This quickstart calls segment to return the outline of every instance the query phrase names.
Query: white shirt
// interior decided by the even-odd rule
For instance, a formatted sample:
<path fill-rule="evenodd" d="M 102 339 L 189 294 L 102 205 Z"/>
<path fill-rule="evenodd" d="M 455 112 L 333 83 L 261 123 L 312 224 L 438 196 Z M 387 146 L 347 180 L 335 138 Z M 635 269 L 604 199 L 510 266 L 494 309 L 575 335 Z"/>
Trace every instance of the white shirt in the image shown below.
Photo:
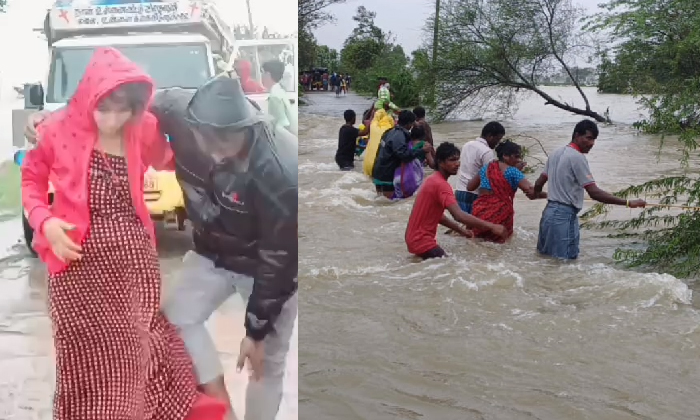
<path fill-rule="evenodd" d="M 287 64 L 284 71 L 283 78 L 280 83 L 284 89 L 288 92 L 296 92 L 295 85 L 295 80 L 294 75 L 295 71 L 293 66 L 291 64 Z"/>
<path fill-rule="evenodd" d="M 467 191 L 467 185 L 471 179 L 477 176 L 482 167 L 491 162 L 494 158 L 494 152 L 489 146 L 486 140 L 482 138 L 477 139 L 466 143 L 463 147 L 460 156 L 460 165 L 456 187 L 457 191 Z"/>

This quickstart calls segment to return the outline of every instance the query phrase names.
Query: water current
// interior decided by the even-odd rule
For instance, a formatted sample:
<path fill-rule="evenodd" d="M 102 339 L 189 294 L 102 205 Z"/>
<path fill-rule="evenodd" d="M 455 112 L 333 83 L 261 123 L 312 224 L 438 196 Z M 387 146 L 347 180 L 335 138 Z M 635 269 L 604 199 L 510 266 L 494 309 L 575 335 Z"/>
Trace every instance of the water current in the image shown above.
<path fill-rule="evenodd" d="M 537 228 L 544 201 L 530 201 L 518 193 L 516 200 L 516 234 L 506 245 L 487 244 L 439 234 L 438 242 L 452 255 L 447 259 L 419 262 L 406 252 L 403 236 L 413 199 L 395 204 L 375 197 L 373 187 L 361 172 L 361 165 L 353 172 L 338 172 L 333 159 L 343 110 L 350 108 L 361 114 L 369 102 L 356 95 L 309 94 L 309 105 L 300 109 L 299 180 L 301 309 L 300 406 L 305 419 L 457 419 L 612 419 L 700 419 L 700 369 L 697 365 L 700 315 L 693 301 L 693 283 L 659 273 L 630 271 L 615 265 L 610 257 L 620 242 L 605 237 L 607 232 L 582 231 L 580 259 L 568 264 L 543 259 L 536 254 Z M 639 134 L 629 125 L 641 115 L 632 97 L 596 94 L 595 89 L 585 89 L 593 108 L 602 113 L 608 106 L 616 125 L 602 126 L 600 136 L 588 159 L 599 186 L 610 191 L 677 171 L 679 154 L 671 147 L 657 155 L 660 138 Z M 534 97 L 525 97 L 518 112 L 504 122 L 508 136 L 520 134 L 539 138 L 547 152 L 567 143 L 578 117 L 553 108 Z M 437 143 L 450 140 L 459 146 L 477 137 L 485 121 L 454 121 L 432 126 Z M 555 96 L 580 105 L 573 88 L 545 88 Z M 533 141 L 518 141 L 532 148 L 531 166 L 545 157 Z M 635 210 L 617 209 L 610 217 L 630 217 Z"/>

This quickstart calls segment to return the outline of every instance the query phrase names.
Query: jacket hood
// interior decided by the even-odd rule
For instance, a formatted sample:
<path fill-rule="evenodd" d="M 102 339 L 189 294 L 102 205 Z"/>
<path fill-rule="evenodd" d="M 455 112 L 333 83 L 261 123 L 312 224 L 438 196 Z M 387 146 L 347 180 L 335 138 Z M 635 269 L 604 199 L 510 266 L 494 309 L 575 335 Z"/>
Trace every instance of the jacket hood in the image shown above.
<path fill-rule="evenodd" d="M 115 48 L 99 48 L 94 53 L 76 90 L 67 107 L 68 116 L 72 123 L 76 123 L 83 127 L 94 127 L 93 113 L 99 102 L 102 99 L 119 87 L 127 83 L 144 83 L 150 85 L 152 99 L 155 88 L 152 79 L 134 63 Z"/>
<path fill-rule="evenodd" d="M 225 128 L 235 130 L 265 121 L 264 117 L 249 101 L 244 93 L 239 79 L 220 76 L 212 79 L 198 89 L 192 98 L 188 105 L 185 118 L 189 123 L 196 126 L 204 125 L 216 128 Z"/>

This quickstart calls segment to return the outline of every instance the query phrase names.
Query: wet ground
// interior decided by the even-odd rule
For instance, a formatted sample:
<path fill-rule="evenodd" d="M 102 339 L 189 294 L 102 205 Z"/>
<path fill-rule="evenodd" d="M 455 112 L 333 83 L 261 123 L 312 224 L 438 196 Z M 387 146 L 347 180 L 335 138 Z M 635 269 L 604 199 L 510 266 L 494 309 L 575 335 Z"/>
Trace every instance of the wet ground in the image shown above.
<path fill-rule="evenodd" d="M 566 264 L 539 257 L 535 250 L 539 218 L 545 203 L 516 196 L 515 238 L 502 246 L 438 234 L 438 241 L 451 256 L 447 259 L 421 262 L 407 254 L 403 236 L 413 199 L 395 203 L 377 198 L 371 183 L 361 172 L 361 161 L 354 172 L 339 172 L 333 160 L 344 109 L 352 108 L 360 115 L 370 102 L 354 95 L 343 97 L 321 93 L 308 95 L 309 105 L 300 109 L 299 179 L 300 183 L 300 261 L 302 330 L 300 402 L 304 418 L 315 419 L 563 420 L 700 419 L 698 351 L 700 340 L 698 303 L 690 281 L 648 271 L 631 271 L 614 264 L 610 256 L 621 243 L 598 231 L 582 231 L 580 260 Z M 604 111 L 609 105 L 615 126 L 601 126 L 601 135 L 588 158 L 598 185 L 612 191 L 677 170 L 678 153 L 671 147 L 657 158 L 658 137 L 640 135 L 628 125 L 640 114 L 632 97 L 596 94 L 594 89 L 585 88 L 594 109 Z M 509 136 L 521 134 L 538 138 L 548 152 L 566 144 L 579 117 L 546 106 L 536 98 L 525 98 L 517 114 L 503 121 Z M 485 121 L 456 121 L 432 126 L 437 143 L 449 140 L 460 146 L 478 136 Z M 556 97 L 577 105 L 576 91 L 568 88 L 544 88 Z M 545 157 L 533 141 L 515 138 L 534 153 L 528 160 L 532 166 Z M 617 209 L 611 216 L 625 218 L 635 214 L 628 209 Z M 539 172 L 529 175 L 532 182 Z"/>
<path fill-rule="evenodd" d="M 31 257 L 23 243 L 21 220 L 19 216 L 19 173 L 12 163 L 0 164 L 0 232 L 0 339 L 0 420 L 51 420 L 51 409 L 54 380 L 54 364 L 50 321 L 46 312 L 46 273 L 42 263 Z M 234 408 L 241 420 L 245 409 L 245 388 L 248 380 L 246 373 L 236 374 L 235 367 L 240 341 L 243 336 L 244 305 L 238 296 L 233 296 L 210 319 L 208 326 L 214 337 L 226 370 L 228 390 L 232 396 Z M 181 258 L 190 247 L 190 234 L 159 228 L 158 233 L 165 296 L 173 283 L 174 274 L 179 267 Z M 277 420 L 297 420 L 298 384 L 297 375 L 298 335 L 296 327 L 288 360 L 284 396 Z M 1 150 L 11 150 L 4 137 L 0 137 L 3 143 Z"/>

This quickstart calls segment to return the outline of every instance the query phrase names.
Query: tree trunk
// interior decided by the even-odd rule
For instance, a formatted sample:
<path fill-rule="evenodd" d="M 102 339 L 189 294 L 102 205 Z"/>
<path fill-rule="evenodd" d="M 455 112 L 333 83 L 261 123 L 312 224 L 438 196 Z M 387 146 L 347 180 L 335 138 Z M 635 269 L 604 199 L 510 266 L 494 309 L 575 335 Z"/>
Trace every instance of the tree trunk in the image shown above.
<path fill-rule="evenodd" d="M 552 97 L 545 92 L 536 87 L 527 85 L 529 86 L 520 86 L 526 89 L 530 90 L 536 93 L 545 100 L 545 105 L 551 105 L 563 110 L 579 115 L 587 116 L 593 119 L 598 122 L 607 123 L 612 122 L 607 118 L 594 111 L 585 109 L 577 108 L 557 100 Z"/>
<path fill-rule="evenodd" d="M 435 0 L 435 9 L 434 30 L 433 35 L 432 56 L 431 65 L 433 69 L 429 97 L 427 102 L 432 105 L 436 103 L 437 99 L 436 97 L 437 83 L 436 69 L 438 48 L 439 30 L 439 22 L 440 4 L 440 0 Z"/>

